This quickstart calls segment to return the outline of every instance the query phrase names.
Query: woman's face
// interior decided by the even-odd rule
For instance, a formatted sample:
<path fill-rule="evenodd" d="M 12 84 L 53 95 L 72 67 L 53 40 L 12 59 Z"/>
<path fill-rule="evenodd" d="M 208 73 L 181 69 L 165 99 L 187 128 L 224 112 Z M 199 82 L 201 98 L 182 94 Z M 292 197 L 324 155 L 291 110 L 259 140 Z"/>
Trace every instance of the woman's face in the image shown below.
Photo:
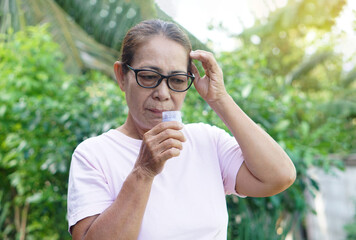
<path fill-rule="evenodd" d="M 174 92 L 168 88 L 166 79 L 163 80 L 160 85 L 152 89 L 143 88 L 138 85 L 135 78 L 135 74 L 131 69 L 124 76 L 122 89 L 125 93 L 129 111 L 127 120 L 125 125 L 131 126 L 131 131 L 137 131 L 141 135 L 162 121 L 162 112 L 167 111 L 180 110 L 184 101 L 186 92 Z M 189 58 L 189 54 L 182 45 L 163 36 L 154 36 L 138 48 L 134 56 L 131 66 L 136 69 L 149 69 L 154 70 L 164 75 L 170 75 L 176 73 L 187 73 L 187 69 Z"/>

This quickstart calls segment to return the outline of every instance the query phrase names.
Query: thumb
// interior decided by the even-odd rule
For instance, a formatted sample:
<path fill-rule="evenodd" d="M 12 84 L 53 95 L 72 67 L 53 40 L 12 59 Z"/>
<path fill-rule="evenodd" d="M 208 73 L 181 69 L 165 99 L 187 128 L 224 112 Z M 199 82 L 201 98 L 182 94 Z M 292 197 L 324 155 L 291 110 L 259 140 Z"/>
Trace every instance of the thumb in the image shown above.
<path fill-rule="evenodd" d="M 191 68 L 192 72 L 194 75 L 196 80 L 200 78 L 200 74 L 195 64 L 192 62 L 191 64 Z"/>

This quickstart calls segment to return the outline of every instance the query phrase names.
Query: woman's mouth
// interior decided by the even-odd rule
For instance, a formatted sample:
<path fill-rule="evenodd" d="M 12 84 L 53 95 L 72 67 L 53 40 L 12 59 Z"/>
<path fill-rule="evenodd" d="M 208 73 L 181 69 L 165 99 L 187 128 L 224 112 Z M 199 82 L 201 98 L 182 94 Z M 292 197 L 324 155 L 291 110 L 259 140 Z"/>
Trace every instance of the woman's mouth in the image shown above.
<path fill-rule="evenodd" d="M 166 111 L 168 110 L 158 109 L 152 108 L 154 109 L 148 109 L 150 112 L 156 116 L 162 117 L 162 112 Z"/>
<path fill-rule="evenodd" d="M 166 110 L 153 109 L 149 109 L 151 112 L 156 113 L 161 113 Z"/>

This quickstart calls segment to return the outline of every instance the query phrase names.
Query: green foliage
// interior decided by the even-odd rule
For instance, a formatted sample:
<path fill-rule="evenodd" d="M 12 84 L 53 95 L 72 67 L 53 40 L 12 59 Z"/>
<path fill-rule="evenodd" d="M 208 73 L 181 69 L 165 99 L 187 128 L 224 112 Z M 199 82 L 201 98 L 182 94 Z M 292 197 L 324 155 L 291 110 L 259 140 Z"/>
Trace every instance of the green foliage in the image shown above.
<path fill-rule="evenodd" d="M 47 32 L 46 27 L 30 27 L 25 30 L 15 34 L 11 33 L 1 37 L 0 48 L 0 127 L 1 131 L 0 140 L 0 176 L 2 180 L 0 192 L 0 200 L 2 209 L 0 215 L 0 239 L 17 239 L 25 235 L 29 239 L 69 239 L 65 220 L 66 208 L 66 197 L 69 163 L 74 147 L 86 137 L 99 134 L 124 121 L 125 104 L 123 96 L 113 82 L 101 74 L 94 72 L 81 76 L 71 76 L 64 71 L 61 54 L 58 47 Z"/>
<path fill-rule="evenodd" d="M 268 68 L 266 59 L 260 54 L 255 46 L 246 46 L 233 53 L 225 53 L 221 55 L 220 60 L 225 76 L 226 87 L 235 100 L 246 113 L 272 136 L 287 152 L 294 162 L 297 168 L 297 179 L 293 186 L 283 193 L 264 199 L 240 199 L 237 204 L 230 198 L 228 199 L 230 215 L 230 239 L 235 239 L 238 235 L 240 239 L 265 239 L 258 235 L 261 229 L 269 228 L 265 232 L 269 239 L 283 239 L 294 224 L 300 224 L 306 212 L 310 210 L 306 202 L 304 195 L 305 190 L 314 191 L 317 187 L 315 181 L 308 176 L 307 171 L 310 166 L 320 166 L 329 171 L 331 165 L 335 164 L 328 156 L 332 153 L 345 153 L 351 149 L 350 143 L 355 137 L 349 134 L 350 129 L 345 125 L 345 120 L 340 119 L 336 116 L 328 116 L 320 110 L 320 103 L 292 86 L 285 84 L 282 76 L 278 76 L 278 73 L 274 73 Z M 238 215 L 241 221 L 238 225 L 234 220 Z M 276 229 L 280 229 L 280 235 L 277 234 Z"/>
<path fill-rule="evenodd" d="M 347 235 L 347 240 L 356 240 L 356 212 L 353 220 L 353 221 L 348 224 L 344 227 L 346 231 Z"/>
<path fill-rule="evenodd" d="M 229 53 L 221 53 L 218 60 L 223 69 L 227 90 L 242 109 L 274 138 L 288 153 L 297 167 L 297 179 L 294 185 L 286 191 L 270 198 L 227 198 L 229 209 L 229 239 L 283 239 L 289 231 L 296 233 L 303 225 L 303 218 L 310 209 L 304 197 L 305 190 L 314 193 L 318 184 L 306 174 L 309 166 L 319 166 L 329 171 L 331 166 L 341 163 L 331 159 L 329 155 L 335 153 L 343 155 L 356 150 L 356 133 L 355 116 L 355 70 L 345 74 L 342 69 L 342 57 L 333 51 L 335 36 L 329 35 L 331 40 L 320 44 L 319 39 L 328 34 L 334 21 L 327 16 L 337 16 L 344 1 L 335 0 L 329 5 L 323 4 L 326 0 L 294 1 L 273 15 L 268 23 L 247 31 L 240 36 L 241 47 Z M 0 192 L 0 239 L 19 239 L 26 235 L 26 239 L 69 239 L 65 218 L 67 182 L 69 163 L 74 147 L 85 138 L 99 134 L 124 122 L 127 111 L 123 95 L 116 85 L 105 76 L 97 72 L 91 72 L 81 75 L 70 75 L 64 71 L 64 58 L 45 27 L 30 27 L 15 34 L 11 32 L 0 37 L 0 176 L 2 180 Z M 226 128 L 218 117 L 192 87 L 188 92 L 183 110 L 184 122 L 205 122 Z M 256 36 L 262 41 L 258 45 L 249 41 Z M 309 16 L 319 19 L 314 25 Z M 99 36 L 110 38 L 110 34 L 106 36 L 99 31 Z M 315 36 L 310 41 L 310 32 Z M 311 55 L 307 50 L 314 49 Z"/>
<path fill-rule="evenodd" d="M 332 166 L 343 167 L 342 162 L 331 157 L 335 153 L 343 156 L 356 150 L 356 127 L 355 122 L 356 104 L 354 96 L 356 88 L 353 72 L 345 73 L 342 68 L 343 60 L 341 55 L 334 53 L 335 41 L 338 37 L 329 32 L 335 20 L 321 17 L 314 24 L 308 18 L 318 18 L 322 13 L 314 7 L 327 2 L 323 0 L 313 1 L 290 1 L 286 7 L 272 14 L 266 24 L 258 24 L 253 28 L 245 31 L 239 37 L 241 45 L 237 50 L 221 54 L 219 61 L 223 69 L 227 89 L 237 103 L 248 115 L 271 135 L 287 152 L 297 167 L 297 180 L 289 189 L 273 197 L 261 199 L 256 198 L 236 199 L 232 197 L 228 198 L 230 220 L 229 224 L 229 239 L 283 239 L 290 230 L 295 237 L 300 234 L 305 214 L 311 210 L 304 196 L 306 191 L 312 194 L 319 189 L 317 182 L 309 176 L 307 170 L 314 165 L 330 171 Z M 335 17 L 340 10 L 345 1 L 334 1 L 322 11 L 330 12 Z M 321 37 L 330 40 L 320 42 Z M 313 15 L 310 10 L 314 9 Z"/>
<path fill-rule="evenodd" d="M 221 53 L 218 60 L 223 69 L 226 89 L 242 109 L 257 123 L 264 129 L 287 151 L 297 168 L 297 180 L 288 190 L 275 196 L 267 198 L 248 198 L 244 199 L 233 197 L 227 198 L 229 208 L 229 239 L 284 239 L 291 230 L 297 235 L 303 226 L 303 219 L 306 213 L 312 210 L 306 201 L 304 193 L 308 191 L 312 194 L 318 190 L 317 182 L 308 175 L 307 170 L 313 166 L 319 166 L 329 172 L 332 166 L 342 167 L 342 162 L 331 158 L 332 152 L 344 155 L 353 150 L 355 138 L 350 132 L 355 132 L 356 128 L 345 115 L 335 114 L 324 107 L 328 100 L 323 95 L 332 96 L 332 89 L 324 88 L 318 93 L 309 94 L 301 89 L 285 83 L 283 74 L 283 70 L 278 72 L 272 69 L 269 64 L 268 57 L 261 53 L 259 46 L 252 44 L 246 44 L 232 52 Z M 188 95 L 183 109 L 184 119 L 188 122 L 201 121 L 213 124 L 226 128 L 218 117 L 200 97 L 191 90 Z"/>
<path fill-rule="evenodd" d="M 146 10 L 134 1 L 127 1 L 123 0 L 113 1 L 102 0 L 96 1 L 56 0 L 56 1 L 87 33 L 95 38 L 99 42 L 114 49 L 119 50 L 124 37 L 129 28 L 142 20 L 141 10 Z M 145 3 L 153 6 L 152 0 L 150 0 Z M 153 13 L 152 11 L 150 18 L 154 17 Z"/>
<path fill-rule="evenodd" d="M 173 19 L 166 14 L 155 4 L 154 0 L 42 0 L 30 1 L 26 0 L 0 0 L 0 33 L 5 34 L 10 28 L 15 31 L 24 30 L 26 26 L 31 26 L 46 23 L 50 23 L 49 31 L 53 37 L 54 41 L 60 45 L 61 52 L 66 56 L 63 59 L 65 68 L 67 72 L 78 74 L 82 71 L 92 69 L 99 70 L 109 76 L 113 76 L 112 65 L 114 61 L 118 58 L 122 41 L 128 29 L 137 23 L 145 19 L 159 18 L 174 21 Z M 202 49 L 207 49 L 199 40 L 190 33 L 186 31 L 194 47 Z"/>

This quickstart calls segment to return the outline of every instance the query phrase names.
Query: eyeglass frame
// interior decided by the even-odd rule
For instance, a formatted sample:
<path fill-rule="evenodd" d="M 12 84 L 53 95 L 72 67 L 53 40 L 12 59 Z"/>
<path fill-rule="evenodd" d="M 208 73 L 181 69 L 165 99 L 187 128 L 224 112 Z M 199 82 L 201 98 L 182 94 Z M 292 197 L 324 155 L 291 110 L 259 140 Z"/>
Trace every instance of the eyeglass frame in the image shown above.
<path fill-rule="evenodd" d="M 194 74 L 190 72 L 191 74 L 179 73 L 166 76 L 156 71 L 149 69 L 136 69 L 127 64 L 126 65 L 127 67 L 135 73 L 135 78 L 137 83 L 140 87 L 148 89 L 152 89 L 158 87 L 164 79 L 167 79 L 167 85 L 169 89 L 175 92 L 184 92 L 188 90 L 191 86 L 192 85 L 195 78 Z M 138 80 L 138 73 L 141 71 L 147 71 L 152 72 L 158 74 L 161 78 L 158 80 L 156 85 L 149 87 L 141 85 Z M 180 76 L 178 75 L 183 75 L 189 77 L 187 78 L 191 78 L 191 81 L 188 87 L 184 90 L 176 90 L 170 87 L 168 79 L 171 77 L 176 76 Z"/>

